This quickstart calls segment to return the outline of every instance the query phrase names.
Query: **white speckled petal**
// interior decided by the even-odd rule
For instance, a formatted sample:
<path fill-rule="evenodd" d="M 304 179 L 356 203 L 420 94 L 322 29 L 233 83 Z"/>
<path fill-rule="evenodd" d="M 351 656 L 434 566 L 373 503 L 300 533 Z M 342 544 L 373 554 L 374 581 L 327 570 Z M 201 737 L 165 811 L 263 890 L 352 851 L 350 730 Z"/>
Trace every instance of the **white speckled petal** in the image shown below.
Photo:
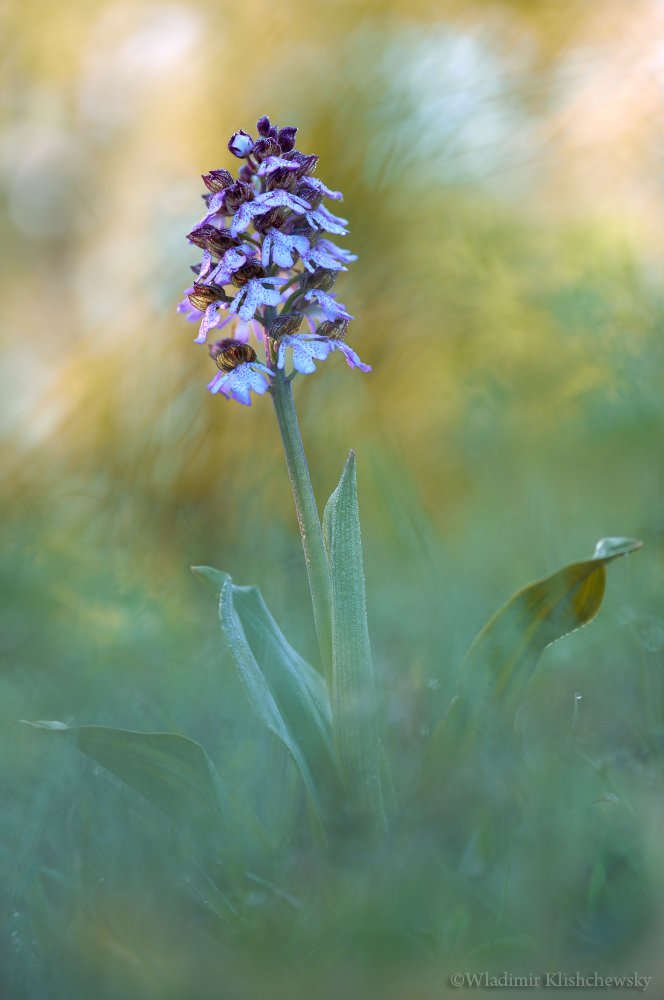
<path fill-rule="evenodd" d="M 299 163 L 281 158 L 277 156 L 268 156 L 261 164 L 257 172 L 259 176 L 264 176 L 282 167 L 291 171 L 299 169 Z"/>
<path fill-rule="evenodd" d="M 307 220 L 312 227 L 323 229 L 328 232 L 334 233 L 338 235 L 347 235 L 349 231 L 341 225 L 334 222 L 327 218 L 320 210 L 307 211 L 306 216 Z"/>
<path fill-rule="evenodd" d="M 351 368 L 358 368 L 364 372 L 368 372 L 371 371 L 371 366 L 362 363 L 357 354 L 348 345 L 341 341 L 330 340 L 330 346 L 332 350 L 339 350 L 346 358 L 347 362 Z"/>
<path fill-rule="evenodd" d="M 317 191 L 323 192 L 328 197 L 334 200 L 343 200 L 343 194 L 338 191 L 334 191 L 330 189 L 321 181 L 317 178 L 308 176 L 303 178 L 303 183 L 307 186 Z"/>

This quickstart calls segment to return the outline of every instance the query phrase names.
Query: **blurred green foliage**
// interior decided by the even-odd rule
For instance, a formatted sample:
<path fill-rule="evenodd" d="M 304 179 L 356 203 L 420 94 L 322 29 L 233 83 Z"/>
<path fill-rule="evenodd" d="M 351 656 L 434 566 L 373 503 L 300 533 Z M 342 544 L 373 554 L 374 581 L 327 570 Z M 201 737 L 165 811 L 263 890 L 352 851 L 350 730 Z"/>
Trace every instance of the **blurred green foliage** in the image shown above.
<path fill-rule="evenodd" d="M 439 998 L 452 970 L 498 966 L 516 971 L 639 966 L 656 978 L 664 867 L 660 833 L 663 727 L 662 495 L 663 345 L 661 152 L 654 122 L 661 120 L 661 24 L 650 2 L 423 3 L 403 0 L 80 4 L 14 3 L 3 7 L 0 234 L 3 365 L 0 741 L 4 777 L 0 813 L 0 993 L 15 1000 L 350 997 Z M 336 355 L 293 388 L 319 506 L 335 486 L 350 446 L 356 450 L 369 620 L 385 739 L 391 750 L 397 796 L 404 799 L 428 735 L 447 709 L 464 654 L 486 620 L 519 586 L 591 551 L 602 535 L 632 535 L 645 540 L 644 552 L 613 567 L 605 605 L 594 623 L 547 651 L 518 717 L 529 773 L 518 824 L 487 806 L 487 818 L 451 856 L 431 837 L 397 850 L 389 872 L 368 856 L 334 867 L 300 838 L 307 807 L 294 766 L 252 715 L 223 645 L 212 605 L 190 577 L 189 564 L 219 565 L 239 584 L 257 584 L 290 643 L 313 664 L 317 655 L 305 570 L 274 414 L 266 399 L 245 410 L 205 393 L 211 363 L 173 309 L 195 258 L 183 237 L 201 215 L 198 174 L 229 163 L 227 136 L 263 115 L 300 126 L 300 147 L 320 154 L 319 176 L 343 192 L 357 261 L 339 288 L 357 318 L 349 340 L 374 372 L 351 372 Z M 183 875 L 182 847 L 161 815 L 113 777 L 42 734 L 12 724 L 19 717 L 180 733 L 203 743 L 229 786 L 242 791 L 280 852 L 281 890 L 249 879 L 243 920 L 220 933 L 213 900 Z M 491 778 L 502 803 L 501 760 Z"/>

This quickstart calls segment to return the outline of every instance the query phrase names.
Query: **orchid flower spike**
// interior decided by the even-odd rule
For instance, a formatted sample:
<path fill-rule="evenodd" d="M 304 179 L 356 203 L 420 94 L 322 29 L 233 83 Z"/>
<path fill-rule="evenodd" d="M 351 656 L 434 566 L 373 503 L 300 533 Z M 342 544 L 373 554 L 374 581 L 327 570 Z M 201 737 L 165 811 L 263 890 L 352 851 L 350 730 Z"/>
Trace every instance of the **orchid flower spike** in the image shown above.
<path fill-rule="evenodd" d="M 287 348 L 292 351 L 293 371 L 290 375 L 315 372 L 315 364 L 339 350 L 351 367 L 366 372 L 371 370 L 345 342 L 351 315 L 332 290 L 337 278 L 358 257 L 327 239 L 325 234 L 347 235 L 347 220 L 330 213 L 323 200 L 342 201 L 342 192 L 331 189 L 314 175 L 319 157 L 296 149 L 296 126 L 277 128 L 265 115 L 257 122 L 254 134 L 240 129 L 232 135 L 227 147 L 234 158 L 242 161 L 236 176 L 224 167 L 204 173 L 206 214 L 186 238 L 203 252 L 200 262 L 192 267 L 195 278 L 176 310 L 200 328 L 194 342 L 204 344 L 210 331 L 224 329 L 225 337 L 211 345 L 210 354 L 219 369 L 207 386 L 212 392 L 251 406 L 251 392 L 263 396 L 276 377 L 282 379 Z M 265 363 L 258 360 L 255 348 L 249 345 L 250 334 L 265 351 Z M 299 332 L 305 319 L 310 332 Z"/>

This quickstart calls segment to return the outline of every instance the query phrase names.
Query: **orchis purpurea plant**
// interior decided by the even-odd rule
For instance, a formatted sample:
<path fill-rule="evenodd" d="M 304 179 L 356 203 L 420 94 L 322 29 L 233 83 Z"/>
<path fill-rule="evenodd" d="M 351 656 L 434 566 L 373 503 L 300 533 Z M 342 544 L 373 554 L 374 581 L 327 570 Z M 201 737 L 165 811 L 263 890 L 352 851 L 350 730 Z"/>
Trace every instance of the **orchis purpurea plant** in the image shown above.
<path fill-rule="evenodd" d="M 325 235 L 346 236 L 346 222 L 324 207 L 324 198 L 342 199 L 315 176 L 318 157 L 297 151 L 295 127 L 275 128 L 266 116 L 258 121 L 256 138 L 241 130 L 231 137 L 228 149 L 243 162 L 236 179 L 224 168 L 204 174 L 207 213 L 187 238 L 204 252 L 178 310 L 200 326 L 195 342 L 203 345 L 212 331 L 225 331 L 208 349 L 216 369 L 208 387 L 213 394 L 251 406 L 251 394 L 272 396 L 292 487 L 307 567 L 320 652 L 321 672 L 308 664 L 286 640 L 256 587 L 235 585 L 226 573 L 203 565 L 193 570 L 217 601 L 221 627 L 248 700 L 259 719 L 281 741 L 297 766 L 310 803 L 308 835 L 312 848 L 338 850 L 340 846 L 394 844 L 392 832 L 428 828 L 444 841 L 451 815 L 472 826 L 474 808 L 459 808 L 464 798 L 484 801 L 482 760 L 518 762 L 520 751 L 514 720 L 543 649 L 595 618 L 603 599 L 607 564 L 642 545 L 628 538 L 602 538 L 592 557 L 573 563 L 520 591 L 493 617 L 474 642 L 458 675 L 456 696 L 428 740 L 419 775 L 407 789 L 393 789 L 388 756 L 382 744 L 367 619 L 354 455 L 352 451 L 320 522 L 292 398 L 291 383 L 297 373 L 308 374 L 331 353 L 340 350 L 351 368 L 370 371 L 345 340 L 351 316 L 332 290 L 337 277 L 355 257 Z M 275 853 L 257 821 L 198 743 L 179 734 L 133 732 L 94 725 L 70 727 L 58 722 L 31 723 L 59 734 L 135 789 L 193 837 L 205 857 L 215 860 L 214 876 L 225 915 L 232 914 L 248 867 L 260 869 L 260 878 L 274 878 Z"/>

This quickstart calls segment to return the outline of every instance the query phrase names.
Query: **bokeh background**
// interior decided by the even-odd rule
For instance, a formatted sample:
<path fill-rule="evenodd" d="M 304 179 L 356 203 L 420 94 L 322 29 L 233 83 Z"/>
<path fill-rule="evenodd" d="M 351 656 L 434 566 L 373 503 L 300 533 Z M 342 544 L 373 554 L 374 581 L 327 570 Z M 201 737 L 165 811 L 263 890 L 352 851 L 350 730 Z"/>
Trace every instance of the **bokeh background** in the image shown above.
<path fill-rule="evenodd" d="M 658 0 L 437 0 L 283 0 L 140 2 L 7 0 L 0 9 L 0 249 L 2 517 L 0 895 L 1 994 L 12 1000 L 158 1000 L 336 996 L 428 999 L 445 995 L 448 973 L 490 967 L 533 971 L 638 970 L 662 986 L 664 970 L 656 944 L 664 917 L 663 778 L 662 437 L 664 422 L 664 5 Z M 197 255 L 183 237 L 202 215 L 200 173 L 233 163 L 225 143 L 264 114 L 300 128 L 298 148 L 320 154 L 319 177 L 344 192 L 356 262 L 337 287 L 356 318 L 349 340 L 373 373 L 351 372 L 336 354 L 293 387 L 319 506 L 335 486 L 350 446 L 357 454 L 370 625 L 385 737 L 392 754 L 398 796 L 411 784 L 426 737 L 449 703 L 461 661 L 476 632 L 517 587 L 591 551 L 602 535 L 640 536 L 644 551 L 611 567 L 606 603 L 594 624 L 547 650 L 519 717 L 529 762 L 529 812 L 510 833 L 502 853 L 483 852 L 476 832 L 452 867 L 412 850 L 389 871 L 365 877 L 310 870 L 286 900 L 267 885 L 248 884 L 250 919 L 230 935 L 219 934 L 178 865 L 178 845 L 160 815 L 95 764 L 15 719 L 48 719 L 182 733 L 205 744 L 226 780 L 245 795 L 286 858 L 303 801 L 289 761 L 251 715 L 222 643 L 212 603 L 191 577 L 189 564 L 214 564 L 242 584 L 257 583 L 290 641 L 313 663 L 318 658 L 301 548 L 273 410 L 267 397 L 246 409 L 205 393 L 212 364 L 175 308 Z"/>

